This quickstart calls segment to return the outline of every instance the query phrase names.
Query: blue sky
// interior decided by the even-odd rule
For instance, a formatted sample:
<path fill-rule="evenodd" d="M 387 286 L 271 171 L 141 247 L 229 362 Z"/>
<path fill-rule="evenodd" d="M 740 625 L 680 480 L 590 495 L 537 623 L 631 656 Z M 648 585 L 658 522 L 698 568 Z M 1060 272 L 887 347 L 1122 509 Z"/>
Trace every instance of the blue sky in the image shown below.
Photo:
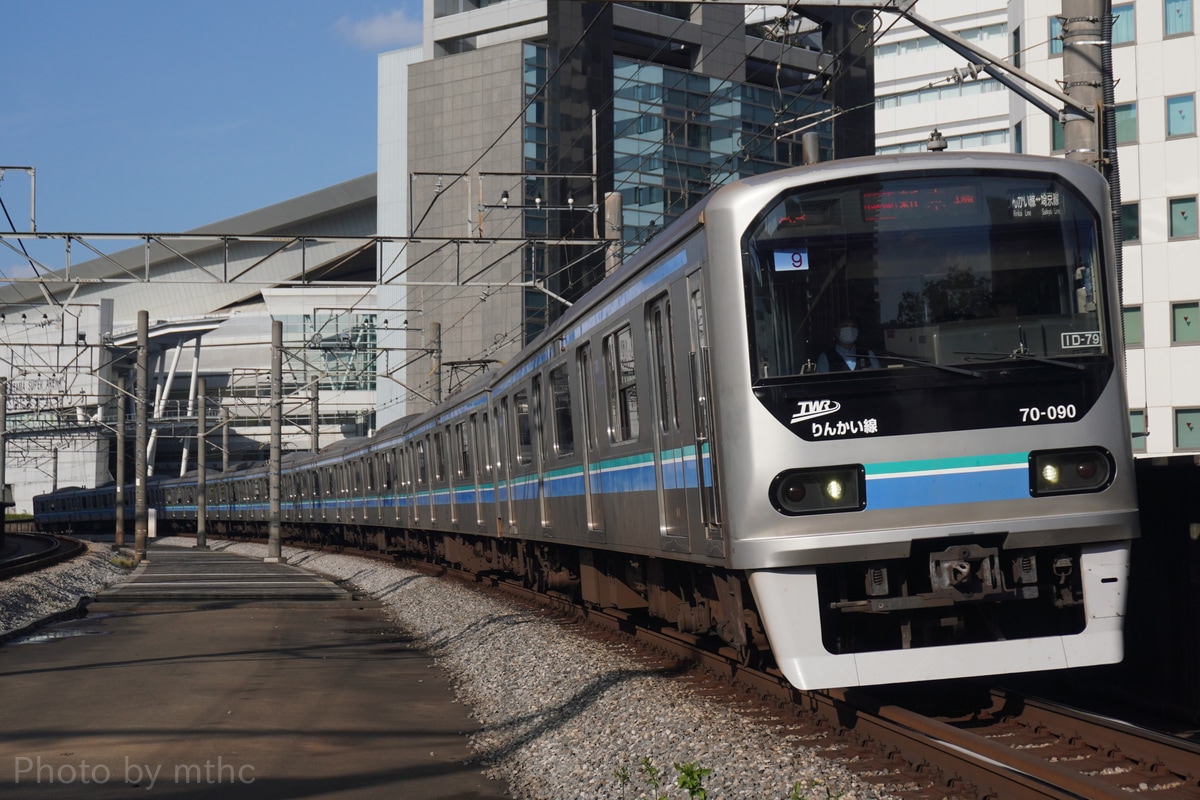
<path fill-rule="evenodd" d="M 334 3 L 327 0 L 109 0 L 0 0 L 4 23 L 0 45 L 0 166 L 35 167 L 37 230 L 44 232 L 173 232 L 187 230 L 373 172 L 376 168 L 376 55 L 420 41 L 421 0 Z M 25 173 L 9 170 L 0 182 L 0 197 L 18 230 L 29 230 L 30 181 Z M 13 230 L 0 213 L 0 228 Z M 0 270 L 12 261 L 0 256 Z"/>

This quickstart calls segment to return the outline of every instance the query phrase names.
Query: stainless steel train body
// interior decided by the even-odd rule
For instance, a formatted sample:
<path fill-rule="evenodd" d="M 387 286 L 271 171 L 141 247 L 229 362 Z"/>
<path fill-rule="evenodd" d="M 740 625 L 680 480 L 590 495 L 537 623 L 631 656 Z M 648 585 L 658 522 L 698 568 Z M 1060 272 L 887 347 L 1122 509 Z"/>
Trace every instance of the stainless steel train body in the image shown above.
<path fill-rule="evenodd" d="M 282 469 L 281 525 L 291 535 L 336 537 L 395 550 L 426 550 L 448 561 L 516 575 L 602 606 L 645 611 L 692 635 L 717 637 L 748 657 L 767 643 L 782 673 L 799 688 L 860 685 L 1091 665 L 1120 661 L 1130 542 L 1138 532 L 1107 189 L 1101 176 L 1081 165 L 1037 157 L 944 153 L 833 162 L 748 179 L 717 190 L 574 307 L 520 357 L 427 414 L 403 420 L 362 441 L 345 441 L 316 457 L 290 453 Z M 216 533 L 267 525 L 269 480 L 261 466 L 208 479 L 205 516 Z M 151 492 L 162 526 L 195 525 L 195 478 L 156 482 Z M 853 370 L 833 347 L 834 329 L 854 327 Z M 71 514 L 45 507 L 38 518 L 48 528 Z"/>

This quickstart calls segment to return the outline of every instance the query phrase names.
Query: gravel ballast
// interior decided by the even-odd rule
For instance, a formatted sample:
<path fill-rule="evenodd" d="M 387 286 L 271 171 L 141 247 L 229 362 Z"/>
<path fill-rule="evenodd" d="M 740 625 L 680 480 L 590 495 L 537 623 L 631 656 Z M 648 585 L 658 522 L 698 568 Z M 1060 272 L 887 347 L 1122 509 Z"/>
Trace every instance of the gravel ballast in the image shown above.
<path fill-rule="evenodd" d="M 780 726 L 739 714 L 727 706 L 696 696 L 680 684 L 660 676 L 619 647 L 591 641 L 537 614 L 455 584 L 374 560 L 283 547 L 287 562 L 349 585 L 380 600 L 390 618 L 449 671 L 459 702 L 465 703 L 481 726 L 470 740 L 489 776 L 506 780 L 514 797 L 531 800 L 566 800 L 570 798 L 686 798 L 687 791 L 677 785 L 677 764 L 711 770 L 702 780 L 708 798 L 791 798 L 861 800 L 890 798 L 895 795 L 850 770 L 847 764 L 818 754 L 829 745 L 784 735 Z M 36 574 L 0 581 L 0 636 L 76 607 L 80 599 L 124 578 L 130 570 L 116 565 L 108 545 L 92 545 L 88 554 Z M 265 557 L 265 545 L 208 540 L 212 548 L 256 558 Z M 661 773 L 661 788 L 654 788 L 642 763 L 646 760 Z M 194 539 L 161 539 L 156 545 L 193 546 Z"/>
<path fill-rule="evenodd" d="M 0 640 L 39 622 L 76 609 L 82 598 L 93 596 L 108 586 L 122 581 L 133 571 L 127 566 L 121 566 L 108 544 L 87 543 L 88 552 L 70 560 L 39 571 L 0 580 Z"/>

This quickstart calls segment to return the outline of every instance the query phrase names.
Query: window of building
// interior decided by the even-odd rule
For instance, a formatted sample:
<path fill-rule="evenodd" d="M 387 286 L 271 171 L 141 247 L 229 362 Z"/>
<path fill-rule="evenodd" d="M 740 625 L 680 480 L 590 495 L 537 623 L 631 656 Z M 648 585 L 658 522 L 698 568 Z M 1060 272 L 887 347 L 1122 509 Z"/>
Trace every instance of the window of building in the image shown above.
<path fill-rule="evenodd" d="M 1176 440 L 1175 444 L 1178 449 L 1200 449 L 1200 409 L 1177 409 L 1175 413 L 1176 429 Z"/>
<path fill-rule="evenodd" d="M 1178 344 L 1186 344 L 1200 342 L 1200 303 L 1194 302 L 1172 303 L 1172 342 Z"/>
<path fill-rule="evenodd" d="M 1123 204 L 1121 208 L 1121 218 L 1123 242 L 1127 243 L 1140 241 L 1140 212 L 1139 203 L 1131 203 Z"/>
<path fill-rule="evenodd" d="M 1022 64 L 1021 29 L 1019 26 L 1012 31 L 1011 38 L 1011 42 L 1012 62 L 1014 67 L 1021 68 Z"/>
<path fill-rule="evenodd" d="M 434 0 L 434 17 L 439 18 L 475 10 L 500 3 L 506 0 Z"/>
<path fill-rule="evenodd" d="M 1146 448 L 1146 431 L 1145 412 L 1142 408 L 1129 411 L 1129 416 L 1132 439 L 1132 450 L 1135 452 L 1145 452 Z"/>
<path fill-rule="evenodd" d="M 1133 3 L 1113 4 L 1112 11 L 1113 18 L 1112 29 L 1112 44 L 1117 45 L 1134 43 L 1136 39 L 1135 12 Z M 1061 55 L 1063 51 L 1063 26 L 1062 17 L 1052 16 L 1049 20 L 1049 47 L 1051 56 Z"/>
<path fill-rule="evenodd" d="M 1123 314 L 1124 336 L 1126 346 L 1139 346 L 1143 344 L 1143 332 L 1142 309 L 1139 305 L 1134 307 L 1127 307 L 1123 309 Z"/>
<path fill-rule="evenodd" d="M 1117 140 L 1118 144 L 1137 143 L 1137 103 L 1127 103 L 1114 106 Z"/>
<path fill-rule="evenodd" d="M 1063 123 L 1056 119 L 1052 119 L 1051 122 L 1052 132 L 1051 130 L 1052 148 L 1052 152 L 1061 152 L 1065 150 L 1065 129 Z"/>
<path fill-rule="evenodd" d="M 1166 132 L 1168 137 L 1191 136 L 1195 134 L 1195 122 L 1194 118 L 1195 106 L 1195 94 L 1166 97 Z"/>
<path fill-rule="evenodd" d="M 1136 41 L 1135 9 L 1133 3 L 1122 3 L 1112 5 L 1113 22 L 1112 27 L 1112 45 L 1131 44 Z"/>
<path fill-rule="evenodd" d="M 1198 232 L 1197 221 L 1197 200 L 1195 196 L 1181 198 L 1176 198 L 1168 200 L 1169 210 L 1169 235 L 1171 239 L 1196 237 Z"/>
<path fill-rule="evenodd" d="M 1164 35 L 1169 37 L 1190 34 L 1193 30 L 1193 21 L 1192 0 L 1164 0 Z"/>
<path fill-rule="evenodd" d="M 1023 122 L 1018 122 L 1014 125 L 1013 134 L 1013 153 L 1024 153 L 1023 138 Z"/>

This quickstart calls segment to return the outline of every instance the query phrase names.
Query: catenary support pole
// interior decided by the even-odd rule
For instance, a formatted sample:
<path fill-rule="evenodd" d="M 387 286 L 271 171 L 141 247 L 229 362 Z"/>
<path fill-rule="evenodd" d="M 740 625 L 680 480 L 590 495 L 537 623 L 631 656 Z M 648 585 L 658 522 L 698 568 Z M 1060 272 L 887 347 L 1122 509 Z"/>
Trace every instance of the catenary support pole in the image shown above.
<path fill-rule="evenodd" d="M 146 556 L 149 521 L 147 499 L 148 395 L 148 365 L 149 333 L 148 310 L 139 310 L 137 320 L 136 388 L 135 407 L 136 418 L 135 433 L 135 538 L 134 556 L 135 562 L 141 562 Z"/>
<path fill-rule="evenodd" d="M 268 472 L 269 507 L 268 512 L 269 534 L 266 562 L 279 562 L 281 558 L 280 526 L 281 516 L 281 445 L 282 421 L 282 321 L 277 319 L 272 322 L 271 381 L 270 400 L 270 438 Z"/>
<path fill-rule="evenodd" d="M 6 487 L 6 455 L 7 433 L 7 416 L 6 411 L 8 392 L 8 377 L 0 377 L 0 543 L 3 542 L 6 524 L 6 518 L 9 499 Z"/>
<path fill-rule="evenodd" d="M 319 381 L 314 381 L 310 388 L 310 423 L 311 451 L 314 455 L 319 454 L 320 450 L 319 411 Z"/>
<path fill-rule="evenodd" d="M 126 471 L 125 467 L 126 445 L 127 383 L 125 376 L 120 376 L 117 381 L 116 418 L 115 424 L 116 438 L 115 497 L 115 529 L 113 550 L 119 550 L 125 546 L 125 491 Z"/>
<path fill-rule="evenodd" d="M 1090 119 L 1068 107 L 1064 112 L 1064 141 L 1066 157 L 1102 169 L 1101 135 L 1099 122 L 1102 118 L 1103 74 L 1102 62 L 1103 44 L 1101 26 L 1107 0 L 1062 0 L 1063 74 L 1063 91 L 1073 99 L 1092 111 L 1094 119 Z"/>
<path fill-rule="evenodd" d="M 206 380 L 200 377 L 196 383 L 197 438 L 196 453 L 197 468 L 196 491 L 196 549 L 208 549 L 206 541 L 206 509 L 207 503 L 206 490 L 206 457 L 207 453 L 206 442 L 207 425 L 206 412 Z"/>
<path fill-rule="evenodd" d="M 432 363 L 431 367 L 432 387 L 432 393 L 435 404 L 442 402 L 442 380 L 441 376 L 442 356 L 441 323 L 433 322 L 430 327 L 430 350 Z"/>

